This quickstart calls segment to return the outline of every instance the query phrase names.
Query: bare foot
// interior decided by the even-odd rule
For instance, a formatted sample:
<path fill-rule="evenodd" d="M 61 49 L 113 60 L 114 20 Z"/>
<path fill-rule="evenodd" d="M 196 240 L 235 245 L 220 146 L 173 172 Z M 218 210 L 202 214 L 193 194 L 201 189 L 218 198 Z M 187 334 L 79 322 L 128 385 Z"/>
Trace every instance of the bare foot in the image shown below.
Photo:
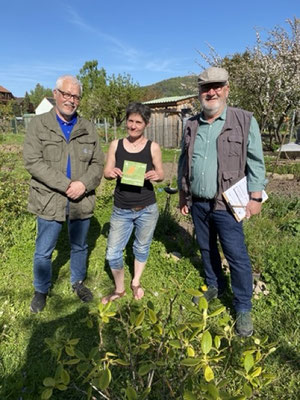
<path fill-rule="evenodd" d="M 109 295 L 102 298 L 101 302 L 103 303 L 101 304 L 107 304 L 108 302 L 112 302 L 119 299 L 125 295 L 126 294 L 125 290 L 122 292 L 117 292 L 115 291 Z"/>
<path fill-rule="evenodd" d="M 133 292 L 133 296 L 135 300 L 140 300 L 144 295 L 144 290 L 141 286 L 140 284 L 136 286 L 132 284 L 131 283 L 131 288 Z"/>

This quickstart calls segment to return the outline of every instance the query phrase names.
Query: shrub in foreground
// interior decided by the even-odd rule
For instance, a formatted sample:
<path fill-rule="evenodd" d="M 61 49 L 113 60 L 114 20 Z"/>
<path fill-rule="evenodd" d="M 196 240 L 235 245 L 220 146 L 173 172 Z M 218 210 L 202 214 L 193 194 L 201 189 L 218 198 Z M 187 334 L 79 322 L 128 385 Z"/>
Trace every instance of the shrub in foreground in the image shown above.
<path fill-rule="evenodd" d="M 126 399 L 130 400 L 155 399 L 175 399 L 194 400 L 198 399 L 217 400 L 239 400 L 255 398 L 261 389 L 270 383 L 274 377 L 265 370 L 264 363 L 265 358 L 275 350 L 274 344 L 268 342 L 268 338 L 257 338 L 239 339 L 234 334 L 234 323 L 223 305 L 212 312 L 208 311 L 208 304 L 202 293 L 196 290 L 186 289 L 189 294 L 200 296 L 199 306 L 184 308 L 176 303 L 177 295 L 169 299 L 167 310 L 156 310 L 152 302 L 138 307 L 132 304 L 125 305 L 117 312 L 111 310 L 112 302 L 105 305 L 100 304 L 97 309 L 91 310 L 90 315 L 84 321 L 90 329 L 96 322 L 99 333 L 99 346 L 91 349 L 88 355 L 79 350 L 80 338 L 61 338 L 46 339 L 47 345 L 57 361 L 57 367 L 53 376 L 44 378 L 41 399 L 49 399 L 56 391 L 78 391 L 85 394 L 87 399 Z M 178 284 L 178 292 L 183 289 Z"/>

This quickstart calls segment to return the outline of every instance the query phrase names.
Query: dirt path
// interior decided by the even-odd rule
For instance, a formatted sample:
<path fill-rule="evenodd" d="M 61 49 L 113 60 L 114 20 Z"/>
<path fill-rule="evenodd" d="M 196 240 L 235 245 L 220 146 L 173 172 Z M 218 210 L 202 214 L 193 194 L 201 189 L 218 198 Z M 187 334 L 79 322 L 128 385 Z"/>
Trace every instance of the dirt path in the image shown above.
<path fill-rule="evenodd" d="M 280 175 L 274 174 L 274 177 L 268 176 L 269 181 L 266 189 L 267 193 L 273 193 L 278 195 L 282 195 L 290 197 L 295 196 L 300 196 L 300 180 L 295 178 L 291 179 L 290 175 Z M 177 168 L 172 169 L 173 163 L 165 163 L 163 164 L 165 175 L 165 181 L 168 182 L 174 177 L 177 177 Z"/>

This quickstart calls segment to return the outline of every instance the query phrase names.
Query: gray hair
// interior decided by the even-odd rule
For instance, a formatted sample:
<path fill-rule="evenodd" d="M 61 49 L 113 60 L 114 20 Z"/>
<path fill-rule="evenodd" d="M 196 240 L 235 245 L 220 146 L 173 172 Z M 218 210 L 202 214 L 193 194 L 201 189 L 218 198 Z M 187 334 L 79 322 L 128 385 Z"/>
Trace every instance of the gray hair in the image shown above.
<path fill-rule="evenodd" d="M 64 81 L 67 80 L 71 82 L 72 82 L 72 84 L 79 86 L 80 90 L 80 96 L 82 93 L 82 85 L 80 81 L 75 77 L 71 75 L 61 75 L 56 81 L 55 89 L 61 89 L 62 86 Z"/>

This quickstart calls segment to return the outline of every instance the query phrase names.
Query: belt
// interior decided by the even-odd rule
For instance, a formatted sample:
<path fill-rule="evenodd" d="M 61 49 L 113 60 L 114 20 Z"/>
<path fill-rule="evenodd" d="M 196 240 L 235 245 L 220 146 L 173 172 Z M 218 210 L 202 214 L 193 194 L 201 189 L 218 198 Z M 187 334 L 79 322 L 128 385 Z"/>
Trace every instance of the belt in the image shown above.
<path fill-rule="evenodd" d="M 192 201 L 195 202 L 210 202 L 214 200 L 214 199 L 201 198 L 201 197 L 192 196 Z"/>
<path fill-rule="evenodd" d="M 147 206 L 136 206 L 138 207 L 133 207 L 132 210 L 137 212 L 138 211 L 139 211 L 145 208 Z"/>

